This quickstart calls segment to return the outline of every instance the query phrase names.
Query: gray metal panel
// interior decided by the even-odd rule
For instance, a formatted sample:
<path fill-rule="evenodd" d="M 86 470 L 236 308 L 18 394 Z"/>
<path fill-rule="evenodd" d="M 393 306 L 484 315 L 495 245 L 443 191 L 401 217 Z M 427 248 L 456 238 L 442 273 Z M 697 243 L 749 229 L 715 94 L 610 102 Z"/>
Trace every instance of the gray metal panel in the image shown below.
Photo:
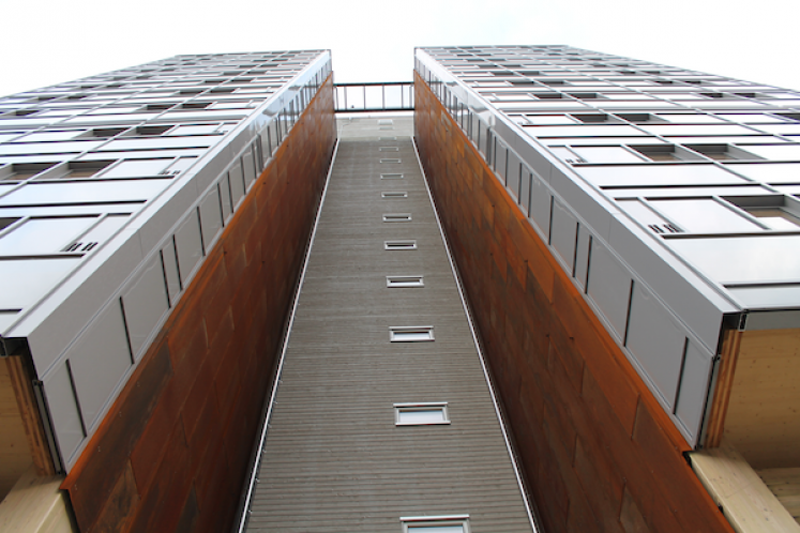
<path fill-rule="evenodd" d="M 673 410 L 682 367 L 686 334 L 675 322 L 673 318 L 649 290 L 645 289 L 641 283 L 634 284 L 630 315 L 630 323 L 627 338 L 627 346 L 639 364 L 653 383 L 669 410 Z"/>
<path fill-rule="evenodd" d="M 218 181 L 218 187 L 221 200 L 223 219 L 226 224 L 233 212 L 232 208 L 230 186 L 227 172 L 220 177 Z"/>
<path fill-rule="evenodd" d="M 209 251 L 223 227 L 222 214 L 220 210 L 220 200 L 217 187 L 215 185 L 207 194 L 201 202 L 199 207 L 204 247 Z"/>
<path fill-rule="evenodd" d="M 475 531 L 531 531 L 480 363 L 412 145 L 407 138 L 390 142 L 400 148 L 398 171 L 406 174 L 401 187 L 409 193 L 399 210 L 414 213 L 412 222 L 401 224 L 378 224 L 382 213 L 396 211 L 400 201 L 381 198 L 387 182 L 381 179 L 378 148 L 388 142 L 341 141 L 306 269 L 267 436 L 247 531 L 400 531 L 399 516 L 469 513 Z M 449 426 L 395 426 L 394 402 L 448 402 Z M 435 326 L 435 342 L 389 343 L 389 326 Z M 386 288 L 386 275 L 424 275 L 423 288 Z M 416 240 L 419 247 L 413 254 L 384 251 L 384 240 Z"/>
<path fill-rule="evenodd" d="M 532 177 L 531 204 L 531 213 L 530 217 L 536 227 L 544 238 L 545 242 L 549 242 L 551 213 L 551 206 L 552 196 L 548 187 L 535 173 Z"/>
<path fill-rule="evenodd" d="M 578 228 L 578 238 L 576 254 L 576 262 L 574 270 L 574 278 L 585 291 L 589 262 L 589 250 L 592 236 L 587 227 L 581 224 Z"/>
<path fill-rule="evenodd" d="M 241 165 L 238 161 L 230 169 L 228 173 L 229 182 L 230 182 L 232 198 L 234 207 L 238 206 L 239 203 L 243 197 L 246 189 L 245 188 L 244 178 Z"/>
<path fill-rule="evenodd" d="M 188 213 L 183 221 L 175 232 L 175 240 L 177 252 L 180 277 L 183 287 L 186 287 L 193 274 L 195 269 L 199 264 L 203 256 L 203 251 L 198 214 L 196 210 L 193 210 Z"/>
<path fill-rule="evenodd" d="M 244 172 L 245 186 L 248 191 L 254 181 L 256 177 L 256 172 L 252 149 L 248 149 L 242 156 L 241 159 L 242 167 Z"/>
<path fill-rule="evenodd" d="M 577 225 L 577 221 L 573 213 L 558 200 L 554 200 L 553 205 L 551 240 L 554 249 L 569 273 L 572 274 L 575 252 Z"/>
<path fill-rule="evenodd" d="M 156 255 L 143 268 L 139 274 L 122 290 L 122 301 L 130 344 L 135 360 L 139 359 L 143 354 L 156 327 L 169 309 L 161 257 Z"/>
<path fill-rule="evenodd" d="M 176 302 L 181 290 L 180 279 L 180 275 L 178 270 L 177 257 L 175 251 L 174 238 L 170 238 L 161 250 L 163 261 L 163 266 L 166 278 L 166 283 L 171 304 Z"/>
<path fill-rule="evenodd" d="M 66 362 L 63 362 L 48 375 L 42 382 L 59 448 L 65 462 L 69 460 L 78 448 L 85 435 L 83 429 L 80 416 Z"/>
<path fill-rule="evenodd" d="M 67 358 L 70 362 L 73 378 L 82 416 L 88 431 L 96 424 L 107 402 L 132 364 L 121 307 L 118 301 L 112 302 L 70 348 L 67 353 Z"/>
<path fill-rule="evenodd" d="M 612 333 L 616 334 L 618 340 L 622 341 L 625 331 L 630 293 L 631 275 L 619 262 L 608 248 L 595 238 L 592 243 L 588 282 L 588 294 L 599 310 L 606 319 Z"/>
<path fill-rule="evenodd" d="M 520 193 L 520 176 L 521 172 L 519 159 L 510 149 L 508 152 L 508 159 L 506 184 L 514 199 L 519 203 L 521 198 Z"/>
<path fill-rule="evenodd" d="M 690 340 L 687 347 L 675 414 L 696 443 L 700 435 L 701 424 L 705 410 L 713 362 L 712 355 L 702 346 Z"/>
<path fill-rule="evenodd" d="M 526 216 L 530 216 L 531 190 L 531 186 L 532 172 L 528 166 L 523 164 L 521 172 L 520 195 L 519 200 L 520 206 L 523 212 Z"/>

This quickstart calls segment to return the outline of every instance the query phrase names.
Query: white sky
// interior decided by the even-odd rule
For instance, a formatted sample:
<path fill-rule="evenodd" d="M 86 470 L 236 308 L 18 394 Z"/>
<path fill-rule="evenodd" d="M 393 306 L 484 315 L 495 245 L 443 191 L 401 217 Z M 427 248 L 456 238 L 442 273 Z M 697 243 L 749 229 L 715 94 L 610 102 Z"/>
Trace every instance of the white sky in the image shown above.
<path fill-rule="evenodd" d="M 384 2 L 376 0 L 306 1 L 232 0 L 139 0 L 128 2 L 101 0 L 4 1 L 2 5 L 3 29 L 0 35 L 0 96 L 28 90 L 179 54 L 321 48 L 331 49 L 336 80 L 342 82 L 411 80 L 414 46 L 519 44 L 564 44 L 775 85 L 780 87 L 800 89 L 795 33 L 800 15 L 800 0 L 761 0 L 757 2 L 701 0 L 419 0 Z"/>

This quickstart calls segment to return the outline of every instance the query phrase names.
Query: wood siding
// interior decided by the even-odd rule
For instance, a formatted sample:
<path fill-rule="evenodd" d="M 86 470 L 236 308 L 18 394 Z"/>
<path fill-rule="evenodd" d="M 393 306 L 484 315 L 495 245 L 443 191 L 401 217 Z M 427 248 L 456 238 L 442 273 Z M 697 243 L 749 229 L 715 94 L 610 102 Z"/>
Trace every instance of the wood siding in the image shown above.
<path fill-rule="evenodd" d="M 482 338 L 483 346 L 524 466 L 526 482 L 537 504 L 546 532 L 720 532 L 732 530 L 681 454 L 688 446 L 580 294 L 466 136 L 418 75 L 415 81 L 415 131 L 423 164 Z"/>
<path fill-rule="evenodd" d="M 247 529 L 249 533 L 401 532 L 400 516 L 469 515 L 470 529 L 476 532 L 531 533 L 532 529 L 479 358 L 410 137 L 378 141 L 378 135 L 396 135 L 373 118 L 371 139 L 340 141 L 298 303 L 264 449 Z M 394 403 L 446 402 L 450 424 L 396 425 Z M 432 325 L 436 338 L 431 342 L 389 342 L 390 327 Z M 386 275 L 424 275 L 423 288 L 387 288 Z M 385 240 L 416 240 L 417 250 L 398 251 L 384 250 Z M 382 223 L 385 213 L 411 213 L 410 222 Z M 405 190 L 407 199 L 383 199 L 380 192 Z M 381 173 L 402 173 L 403 179 L 381 179 Z M 398 163 L 379 163 L 386 158 L 397 158 Z"/>
<path fill-rule="evenodd" d="M 238 502 L 289 308 L 335 142 L 332 81 L 329 77 L 255 184 L 183 296 L 62 486 L 69 492 L 80 532 L 225 531 L 231 527 Z"/>

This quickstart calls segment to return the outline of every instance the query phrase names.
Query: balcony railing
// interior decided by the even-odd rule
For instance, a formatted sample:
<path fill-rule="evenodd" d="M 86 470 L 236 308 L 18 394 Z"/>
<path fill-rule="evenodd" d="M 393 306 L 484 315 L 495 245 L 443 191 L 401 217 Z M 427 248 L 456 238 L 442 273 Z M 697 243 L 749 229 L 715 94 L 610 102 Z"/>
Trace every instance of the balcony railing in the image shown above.
<path fill-rule="evenodd" d="M 388 111 L 408 111 L 414 109 L 414 99 L 413 82 L 379 82 L 375 83 L 344 83 L 335 85 L 335 112 L 365 112 Z"/>

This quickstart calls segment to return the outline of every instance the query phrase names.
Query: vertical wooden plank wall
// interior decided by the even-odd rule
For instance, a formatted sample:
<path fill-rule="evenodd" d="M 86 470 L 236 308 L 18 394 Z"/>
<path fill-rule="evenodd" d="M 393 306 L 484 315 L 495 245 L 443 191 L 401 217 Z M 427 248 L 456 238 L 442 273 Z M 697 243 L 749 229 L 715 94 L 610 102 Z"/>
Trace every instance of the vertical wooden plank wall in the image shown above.
<path fill-rule="evenodd" d="M 201 268 L 65 482 L 81 532 L 217 532 L 229 530 L 236 511 L 261 412 L 269 386 L 287 314 L 331 158 L 336 136 L 333 100 L 333 81 L 329 77 L 259 178 Z"/>
<path fill-rule="evenodd" d="M 430 185 L 474 313 L 490 368 L 515 440 L 527 482 L 547 532 L 716 532 L 733 531 L 682 456 L 688 446 L 526 219 L 469 140 L 419 76 L 415 78 L 415 134 Z"/>

